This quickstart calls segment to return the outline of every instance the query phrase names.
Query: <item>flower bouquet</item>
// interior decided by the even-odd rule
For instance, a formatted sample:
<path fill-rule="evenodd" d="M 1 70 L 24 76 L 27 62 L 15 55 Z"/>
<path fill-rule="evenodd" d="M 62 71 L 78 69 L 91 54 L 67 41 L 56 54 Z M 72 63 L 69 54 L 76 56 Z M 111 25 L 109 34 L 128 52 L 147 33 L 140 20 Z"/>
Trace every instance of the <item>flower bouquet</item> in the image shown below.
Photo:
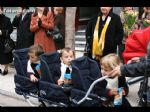
<path fill-rule="evenodd" d="M 125 35 L 129 35 L 132 31 L 132 30 L 136 29 L 135 26 L 136 28 L 136 24 L 138 17 L 138 12 L 136 11 L 128 11 L 124 13 L 124 21 L 125 19 L 124 25 L 125 31 L 127 34 Z"/>

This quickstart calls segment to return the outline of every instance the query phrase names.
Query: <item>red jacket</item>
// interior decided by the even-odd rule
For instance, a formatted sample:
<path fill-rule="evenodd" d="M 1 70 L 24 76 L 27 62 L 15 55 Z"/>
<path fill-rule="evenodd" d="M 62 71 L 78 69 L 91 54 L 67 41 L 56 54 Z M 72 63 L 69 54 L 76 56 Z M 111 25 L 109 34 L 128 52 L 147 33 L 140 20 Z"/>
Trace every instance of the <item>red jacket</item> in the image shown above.
<path fill-rule="evenodd" d="M 126 63 L 131 59 L 134 57 L 138 57 L 145 56 L 145 55 L 147 52 L 147 47 L 148 43 L 150 40 L 150 27 L 146 27 L 148 28 L 141 30 L 137 30 L 133 31 L 131 35 L 129 35 L 126 41 L 125 49 L 122 55 L 123 55 L 124 61 L 124 63 Z"/>

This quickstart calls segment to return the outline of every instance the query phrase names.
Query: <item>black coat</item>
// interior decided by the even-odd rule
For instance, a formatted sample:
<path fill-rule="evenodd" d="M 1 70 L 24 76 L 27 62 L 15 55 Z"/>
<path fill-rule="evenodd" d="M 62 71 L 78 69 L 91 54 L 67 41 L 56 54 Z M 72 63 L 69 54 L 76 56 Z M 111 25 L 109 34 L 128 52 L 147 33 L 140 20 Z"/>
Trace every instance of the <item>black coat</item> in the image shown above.
<path fill-rule="evenodd" d="M 18 16 L 15 16 L 14 21 L 13 19 L 12 25 L 15 27 L 17 27 L 17 34 L 16 49 L 18 49 L 27 48 L 34 44 L 34 32 L 33 34 L 30 30 L 30 24 L 32 12 L 27 12 L 22 21 L 22 15 Z"/>
<path fill-rule="evenodd" d="M 58 28 L 59 29 L 61 34 L 62 34 L 63 38 L 63 40 L 61 41 L 55 41 L 55 43 L 57 50 L 63 49 L 65 46 L 65 18 L 63 14 L 59 14 L 55 16 L 55 24 Z"/>
<path fill-rule="evenodd" d="M 0 64 L 8 64 L 12 62 L 13 60 L 12 53 L 11 52 L 6 54 L 5 52 L 4 54 L 4 43 L 6 39 L 7 38 L 5 37 L 10 38 L 10 34 L 12 33 L 13 29 L 13 27 L 11 23 L 10 18 L 9 18 L 2 14 L 1 16 L 0 14 L 0 30 L 2 31 L 2 35 L 0 35 Z M 8 36 L 6 33 L 8 30 Z"/>
<path fill-rule="evenodd" d="M 117 45 L 122 41 L 123 37 L 123 26 L 121 22 L 120 17 L 112 12 L 111 12 L 108 14 L 111 18 L 111 20 L 106 33 L 105 44 L 104 50 L 103 52 L 103 56 L 104 56 L 110 53 L 116 53 Z M 107 20 L 107 16 L 104 22 L 103 20 L 102 22 L 102 17 L 101 15 L 103 14 L 99 13 L 99 14 L 94 16 L 95 17 L 92 17 L 87 26 L 86 31 L 86 35 L 87 49 L 86 47 L 88 54 L 88 55 L 91 59 L 92 57 L 92 52 L 93 40 L 93 36 L 98 16 L 100 16 L 101 17 L 99 27 L 99 38 L 104 24 L 106 20 Z"/>
<path fill-rule="evenodd" d="M 120 69 L 121 69 L 121 74 L 124 76 L 129 77 L 133 77 L 144 76 L 145 71 L 147 66 L 146 63 L 146 61 L 145 57 L 143 57 L 139 60 L 141 61 L 137 63 L 134 62 L 134 63 L 122 65 Z M 148 62 L 149 66 L 150 66 L 150 65 Z"/>

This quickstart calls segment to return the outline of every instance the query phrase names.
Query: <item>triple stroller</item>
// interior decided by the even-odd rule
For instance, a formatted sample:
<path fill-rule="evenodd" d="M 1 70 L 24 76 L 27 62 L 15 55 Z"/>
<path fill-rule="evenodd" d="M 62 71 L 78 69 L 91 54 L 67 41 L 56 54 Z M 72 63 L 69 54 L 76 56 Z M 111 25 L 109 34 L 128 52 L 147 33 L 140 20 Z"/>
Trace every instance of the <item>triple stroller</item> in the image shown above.
<path fill-rule="evenodd" d="M 101 78 L 100 73 L 101 75 L 100 69 L 97 63 L 89 58 L 85 56 L 83 56 L 72 61 L 71 65 L 72 67 L 72 71 L 71 75 L 72 79 L 72 86 L 70 87 L 66 87 L 57 85 L 56 80 L 58 77 L 57 72 L 57 68 L 60 67 L 61 62 L 60 60 L 60 56 L 58 52 L 54 52 L 49 54 L 44 54 L 40 56 L 41 68 L 41 75 L 40 80 L 36 83 L 31 82 L 29 77 L 27 73 L 27 63 L 29 58 L 28 55 L 28 48 L 24 48 L 26 49 L 22 49 L 14 51 L 14 64 L 16 69 L 16 73 L 14 77 L 15 87 L 16 94 L 23 95 L 27 101 L 31 104 L 33 104 L 28 100 L 30 96 L 36 98 L 46 106 L 53 107 L 74 107 L 83 106 L 90 107 L 88 106 L 108 107 L 112 107 L 114 106 L 112 102 L 108 100 L 109 99 L 105 96 L 106 95 L 101 93 L 101 89 L 102 90 L 106 88 L 101 85 L 104 85 L 106 76 Z"/>

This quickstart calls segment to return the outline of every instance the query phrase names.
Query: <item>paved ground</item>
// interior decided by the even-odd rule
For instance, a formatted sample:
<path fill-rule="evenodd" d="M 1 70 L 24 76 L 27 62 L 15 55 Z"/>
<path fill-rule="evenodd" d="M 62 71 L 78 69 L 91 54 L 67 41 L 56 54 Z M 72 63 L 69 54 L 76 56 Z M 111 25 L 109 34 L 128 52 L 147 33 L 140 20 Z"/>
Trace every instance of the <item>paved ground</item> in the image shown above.
<path fill-rule="evenodd" d="M 127 98 L 132 106 L 137 107 L 138 107 L 139 98 L 137 94 L 140 84 L 139 83 L 129 86 L 129 94 Z"/>
<path fill-rule="evenodd" d="M 25 99 L 21 96 L 16 94 L 15 91 L 14 78 L 15 70 L 14 68 L 10 68 L 9 70 L 9 74 L 5 76 L 0 75 L 0 95 L 12 96 L 10 97 L 15 98 L 19 100 L 23 100 Z M 127 97 L 129 100 L 131 104 L 131 105 L 136 107 L 138 106 L 138 102 L 139 98 L 138 99 L 137 92 L 139 87 L 139 83 L 132 85 L 129 87 L 130 91 L 128 97 Z M 76 52 L 76 56 L 78 57 L 82 56 L 82 53 L 80 52 Z M 31 97 L 31 101 L 35 102 L 39 102 L 35 99 L 32 99 Z M 1 69 L 4 69 L 2 68 L 4 67 L 0 66 Z M 24 106 L 28 106 L 26 103 Z M 10 101 L 11 103 L 11 100 Z M 5 102 L 4 103 L 5 105 Z"/>

